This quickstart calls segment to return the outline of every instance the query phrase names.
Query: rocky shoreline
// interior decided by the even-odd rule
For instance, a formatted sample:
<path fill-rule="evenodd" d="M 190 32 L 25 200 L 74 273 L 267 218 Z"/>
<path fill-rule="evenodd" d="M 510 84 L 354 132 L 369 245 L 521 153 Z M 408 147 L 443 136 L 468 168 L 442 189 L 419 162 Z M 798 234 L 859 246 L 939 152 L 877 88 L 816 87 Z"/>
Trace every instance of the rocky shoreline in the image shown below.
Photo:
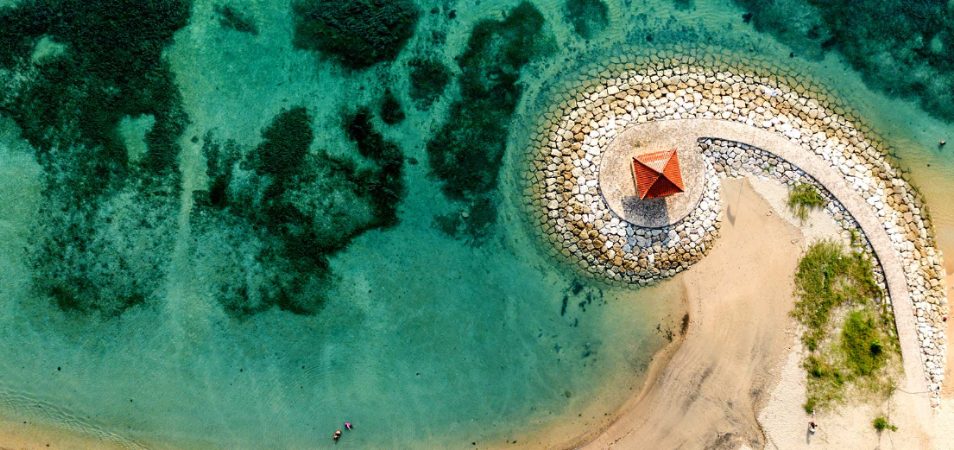
<path fill-rule="evenodd" d="M 553 243 L 554 253 L 590 274 L 616 282 L 646 284 L 672 276 L 704 257 L 717 237 L 720 224 L 718 174 L 744 167 L 706 160 L 706 191 L 697 208 L 685 219 L 669 227 L 653 229 L 636 227 L 619 219 L 607 207 L 600 194 L 598 178 L 602 152 L 617 134 L 633 124 L 693 118 L 733 121 L 776 134 L 814 154 L 839 171 L 846 184 L 863 197 L 880 221 L 902 263 L 905 282 L 914 309 L 913 314 L 928 388 L 936 395 L 943 380 L 946 341 L 943 320 L 947 305 L 940 255 L 934 245 L 933 229 L 918 195 L 900 170 L 889 161 L 885 147 L 844 106 L 770 70 L 728 66 L 713 57 L 658 55 L 638 60 L 615 59 L 600 71 L 585 71 L 576 85 L 560 95 L 560 104 L 550 109 L 527 150 L 526 197 L 533 216 L 546 241 Z M 846 229 L 856 229 L 857 223 L 844 211 L 830 205 L 830 211 Z"/>

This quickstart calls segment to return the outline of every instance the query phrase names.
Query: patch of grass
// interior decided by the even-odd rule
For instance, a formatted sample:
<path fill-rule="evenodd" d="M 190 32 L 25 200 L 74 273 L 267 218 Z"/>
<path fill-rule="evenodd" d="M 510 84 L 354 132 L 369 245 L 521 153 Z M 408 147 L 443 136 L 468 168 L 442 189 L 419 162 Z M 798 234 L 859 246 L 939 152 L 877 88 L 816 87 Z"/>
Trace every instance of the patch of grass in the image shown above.
<path fill-rule="evenodd" d="M 878 416 L 873 420 L 872 424 L 875 429 L 880 433 L 886 430 L 891 431 L 897 431 L 898 427 L 890 423 L 886 417 L 882 416 Z"/>
<path fill-rule="evenodd" d="M 298 0 L 293 6 L 295 21 L 294 44 L 296 48 L 317 51 L 350 69 L 362 70 L 381 62 L 394 60 L 414 32 L 420 13 L 412 0 Z"/>
<path fill-rule="evenodd" d="M 870 311 L 866 310 L 856 310 L 849 313 L 843 325 L 841 339 L 842 350 L 845 354 L 845 362 L 849 371 L 858 376 L 869 376 L 885 365 L 886 350 L 883 343 L 884 337 Z"/>
<path fill-rule="evenodd" d="M 608 23 L 608 6 L 601 0 L 566 0 L 565 7 L 565 17 L 579 36 L 585 39 L 589 39 L 605 28 Z"/>
<path fill-rule="evenodd" d="M 807 219 L 809 211 L 815 209 L 824 208 L 828 202 L 825 199 L 814 185 L 806 183 L 799 183 L 790 190 L 787 203 L 792 212 L 802 221 Z"/>
<path fill-rule="evenodd" d="M 435 58 L 415 58 L 408 62 L 410 83 L 409 97 L 421 108 L 426 109 L 443 94 L 451 78 L 451 70 Z"/>
<path fill-rule="evenodd" d="M 808 400 L 804 406 L 807 411 L 841 402 L 851 393 L 889 394 L 894 386 L 891 373 L 888 367 L 890 362 L 897 360 L 898 345 L 892 316 L 878 301 L 883 295 L 874 278 L 872 262 L 864 254 L 847 250 L 840 244 L 833 241 L 821 241 L 812 245 L 799 263 L 795 278 L 797 301 L 791 314 L 804 326 L 802 340 L 809 352 L 803 363 L 808 379 Z"/>
<path fill-rule="evenodd" d="M 872 262 L 863 253 L 847 252 L 839 243 L 826 240 L 813 244 L 808 250 L 799 263 L 795 279 L 796 288 L 799 298 L 791 314 L 807 328 L 802 340 L 809 350 L 815 350 L 826 333 L 833 309 L 844 305 L 863 304 L 871 299 L 880 298 L 882 294 L 874 279 Z"/>

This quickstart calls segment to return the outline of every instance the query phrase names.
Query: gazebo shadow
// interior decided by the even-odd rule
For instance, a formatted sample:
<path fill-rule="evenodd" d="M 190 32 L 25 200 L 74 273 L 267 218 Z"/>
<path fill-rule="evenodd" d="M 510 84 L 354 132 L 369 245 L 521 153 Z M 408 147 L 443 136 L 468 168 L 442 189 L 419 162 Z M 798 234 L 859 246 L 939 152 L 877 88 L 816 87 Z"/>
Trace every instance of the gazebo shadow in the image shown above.
<path fill-rule="evenodd" d="M 669 213 L 666 198 L 641 199 L 637 196 L 624 196 L 622 199 L 623 212 L 626 220 L 632 223 L 646 223 L 655 228 L 669 225 Z"/>

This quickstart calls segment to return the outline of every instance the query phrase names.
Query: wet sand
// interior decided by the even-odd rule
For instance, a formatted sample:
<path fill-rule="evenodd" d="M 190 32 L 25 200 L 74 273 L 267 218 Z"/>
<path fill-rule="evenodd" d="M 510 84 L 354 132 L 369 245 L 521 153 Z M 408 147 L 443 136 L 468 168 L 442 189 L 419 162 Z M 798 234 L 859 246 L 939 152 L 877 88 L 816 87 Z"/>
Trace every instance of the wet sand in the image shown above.
<path fill-rule="evenodd" d="M 130 447 L 118 443 L 101 440 L 95 437 L 52 427 L 38 425 L 30 422 L 16 421 L 0 419 L 0 450 L 67 449 L 126 449 Z"/>

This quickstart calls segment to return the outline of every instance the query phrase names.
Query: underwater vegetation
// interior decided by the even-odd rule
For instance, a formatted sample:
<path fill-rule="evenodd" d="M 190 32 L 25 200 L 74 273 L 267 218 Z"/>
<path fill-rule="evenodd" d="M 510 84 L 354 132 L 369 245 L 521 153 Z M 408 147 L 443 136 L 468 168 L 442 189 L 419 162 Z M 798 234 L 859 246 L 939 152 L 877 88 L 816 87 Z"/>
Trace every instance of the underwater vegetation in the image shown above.
<path fill-rule="evenodd" d="M 829 51 L 836 51 L 861 73 L 868 84 L 891 95 L 916 98 L 927 111 L 946 119 L 954 119 L 954 11 L 954 4 L 945 1 L 867 0 L 840 2 L 817 0 L 775 0 L 771 1 L 735 0 L 737 4 L 749 11 L 748 15 L 757 30 L 770 33 L 805 57 L 819 57 Z"/>
<path fill-rule="evenodd" d="M 14 118 L 22 129 L 25 138 L 42 152 L 52 147 L 82 145 L 88 148 L 83 167 L 98 175 L 120 175 L 127 169 L 126 150 L 114 129 L 123 116 L 153 115 L 156 123 L 145 137 L 150 150 L 142 164 L 143 168 L 155 173 L 174 169 L 178 148 L 175 142 L 185 125 L 187 118 L 180 105 L 179 95 L 168 67 L 161 57 L 162 49 L 170 43 L 173 33 L 187 24 L 191 4 L 185 1 L 158 1 L 107 0 L 91 2 L 73 0 L 22 2 L 14 7 L 0 9 L 0 27 L 5 31 L 0 39 L 0 66 L 18 73 L 28 81 L 5 94 L 0 110 Z M 43 38 L 64 46 L 63 52 L 31 62 L 31 52 Z"/>
<path fill-rule="evenodd" d="M 179 208 L 178 140 L 188 122 L 174 78 L 161 54 L 176 32 L 189 22 L 191 3 L 183 1 L 106 0 L 93 2 L 67 1 L 29 1 L 0 9 L 0 27 L 11 32 L 0 36 L 0 82 L 7 92 L 0 100 L 0 112 L 12 118 L 33 148 L 46 176 L 40 236 L 30 252 L 35 288 L 63 310 L 114 317 L 135 306 L 146 304 L 161 291 L 175 244 Z M 300 107 L 281 112 L 262 132 L 262 141 L 252 149 L 232 141 L 219 142 L 211 131 L 202 143 L 210 180 L 206 191 L 195 192 L 191 256 L 202 262 L 195 276 L 208 280 L 207 287 L 228 313 L 239 317 L 275 307 L 301 315 L 318 311 L 331 278 L 327 258 L 366 230 L 397 224 L 397 208 L 404 193 L 403 156 L 399 148 L 374 129 L 367 108 L 347 115 L 341 126 L 359 156 L 354 160 L 311 149 L 315 136 L 307 109 Z M 405 2 L 377 3 L 360 3 L 376 10 L 369 22 L 399 20 L 405 28 L 378 30 L 380 39 L 398 36 L 392 59 L 412 31 L 417 12 Z M 248 15 L 222 4 L 215 9 L 221 26 L 253 34 L 258 30 Z M 405 113 L 393 93 L 387 92 L 380 113 L 385 122 L 399 121 Z M 324 13 L 342 12 L 346 2 L 317 2 L 332 5 Z"/>
<path fill-rule="evenodd" d="M 364 69 L 381 62 L 394 60 L 414 32 L 420 12 L 411 0 L 300 0 L 294 4 L 295 26 L 294 44 L 297 48 L 317 51 L 350 69 Z"/>
<path fill-rule="evenodd" d="M 258 29 L 253 19 L 241 11 L 229 5 L 224 5 L 220 4 L 215 6 L 214 11 L 218 15 L 220 26 L 240 32 L 256 35 L 258 34 Z"/>
<path fill-rule="evenodd" d="M 387 140 L 372 126 L 370 113 L 366 108 L 348 116 L 343 125 L 346 134 L 364 160 L 360 163 L 330 156 L 324 150 L 310 151 L 314 138 L 311 116 L 304 107 L 296 107 L 278 114 L 262 132 L 262 143 L 246 153 L 234 141 L 218 142 L 208 133 L 202 148 L 208 163 L 209 191 L 197 193 L 197 209 L 192 218 L 195 229 L 195 258 L 203 262 L 198 270 L 214 296 L 231 315 L 242 317 L 275 307 L 298 314 L 312 314 L 320 309 L 331 275 L 326 258 L 346 247 L 353 238 L 368 230 L 398 224 L 397 207 L 404 193 L 402 154 L 398 146 Z"/>
<path fill-rule="evenodd" d="M 179 148 L 177 141 L 188 120 L 168 65 L 162 60 L 162 51 L 171 41 L 173 34 L 188 23 L 191 5 L 188 1 L 78 0 L 54 1 L 24 1 L 0 10 L 0 84 L 6 93 L 0 100 L 0 113 L 12 118 L 33 148 L 46 176 L 40 234 L 30 252 L 37 289 L 64 310 L 101 313 L 110 316 L 147 301 L 158 289 L 172 240 L 178 182 L 177 159 Z M 131 158 L 129 146 L 117 127 L 132 117 L 148 125 L 141 136 L 149 151 Z"/>
<path fill-rule="evenodd" d="M 409 95 L 418 107 L 424 109 L 429 108 L 432 103 L 443 95 L 447 85 L 451 79 L 451 70 L 435 58 L 426 58 L 420 57 L 408 61 L 410 85 Z"/>
<path fill-rule="evenodd" d="M 608 9 L 605 3 L 601 0 L 566 0 L 565 7 L 565 16 L 568 22 L 572 24 L 574 31 L 581 37 L 585 39 L 589 39 L 606 27 L 608 23 Z"/>
<path fill-rule="evenodd" d="M 449 118 L 427 144 L 428 159 L 433 174 L 441 181 L 444 194 L 450 199 L 466 202 L 471 210 L 460 215 L 461 220 L 453 236 L 462 233 L 477 239 L 486 232 L 496 214 L 492 195 L 496 187 L 512 116 L 522 93 L 522 88 L 518 82 L 522 68 L 535 58 L 544 54 L 552 49 L 552 39 L 544 30 L 544 17 L 531 3 L 524 2 L 513 8 L 503 20 L 483 20 L 475 25 L 464 52 L 458 59 L 461 72 L 457 79 L 460 89 L 460 98 L 451 105 Z M 440 228 L 446 232 L 452 229 L 447 219 L 438 218 Z"/>
<path fill-rule="evenodd" d="M 397 225 L 397 207 L 404 194 L 405 186 L 402 178 L 404 161 L 402 152 L 395 143 L 385 140 L 381 134 L 374 129 L 370 121 L 371 117 L 368 109 L 361 109 L 346 120 L 346 134 L 355 144 L 360 155 L 375 164 L 371 167 L 357 172 L 361 180 L 361 188 L 359 192 L 372 204 L 375 217 L 372 225 L 383 227 Z"/>
<path fill-rule="evenodd" d="M 673 4 L 677 9 L 682 10 L 688 10 L 694 8 L 694 0 L 673 0 Z"/>
<path fill-rule="evenodd" d="M 386 89 L 380 104 L 380 117 L 383 122 L 389 125 L 394 125 L 403 121 L 406 117 L 402 106 L 397 98 L 390 89 Z"/>

